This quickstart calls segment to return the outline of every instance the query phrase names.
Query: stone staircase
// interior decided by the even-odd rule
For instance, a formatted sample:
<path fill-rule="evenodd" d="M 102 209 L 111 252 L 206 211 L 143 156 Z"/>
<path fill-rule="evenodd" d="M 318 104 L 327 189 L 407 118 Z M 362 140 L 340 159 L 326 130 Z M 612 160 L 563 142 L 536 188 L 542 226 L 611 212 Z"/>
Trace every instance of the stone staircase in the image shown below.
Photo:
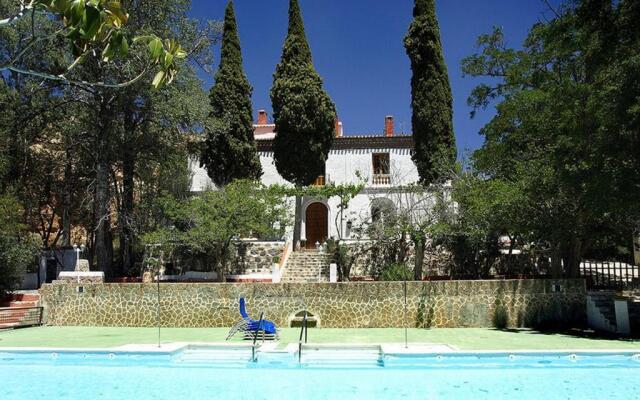
<path fill-rule="evenodd" d="M 42 310 L 40 307 L 40 295 L 36 292 L 27 292 L 23 293 L 14 293 L 0 300 L 0 329 L 8 329 L 25 326 L 40 325 L 42 322 Z"/>
<path fill-rule="evenodd" d="M 615 292 L 611 291 L 590 291 L 587 296 L 587 313 L 589 326 L 596 330 L 614 333 L 617 333 L 617 326 L 615 312 Z"/>
<path fill-rule="evenodd" d="M 304 283 L 325 282 L 329 282 L 329 272 L 330 256 L 324 252 L 316 250 L 303 250 L 298 252 L 293 252 L 290 256 L 285 267 L 281 282 L 284 283 Z"/>

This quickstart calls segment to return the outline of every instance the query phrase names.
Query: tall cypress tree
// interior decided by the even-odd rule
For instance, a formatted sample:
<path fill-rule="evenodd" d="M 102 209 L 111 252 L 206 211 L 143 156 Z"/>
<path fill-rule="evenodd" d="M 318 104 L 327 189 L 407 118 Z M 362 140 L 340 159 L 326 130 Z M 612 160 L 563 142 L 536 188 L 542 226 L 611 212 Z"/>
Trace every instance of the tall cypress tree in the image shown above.
<path fill-rule="evenodd" d="M 220 66 L 215 78 L 215 83 L 210 92 L 210 99 L 212 108 L 211 121 L 207 127 L 207 137 L 200 161 L 205 167 L 214 183 L 219 186 L 224 186 L 236 179 L 259 179 L 262 173 L 254 138 L 252 107 L 251 96 L 253 90 L 247 79 L 244 70 L 235 14 L 232 0 L 229 0 L 226 8 L 223 35 Z"/>
<path fill-rule="evenodd" d="M 453 125 L 452 96 L 447 69 L 443 56 L 439 28 L 435 8 L 435 0 L 416 0 L 413 13 L 414 19 L 405 40 L 405 48 L 410 59 L 413 73 L 412 80 L 412 126 L 415 149 L 413 158 L 423 184 L 439 183 L 446 180 L 455 165 L 457 155 Z"/>
<path fill-rule="evenodd" d="M 298 187 L 311 185 L 323 173 L 335 132 L 335 123 L 337 116 L 335 106 L 329 96 L 324 90 L 322 80 L 314 68 L 310 49 L 306 36 L 298 1 L 290 0 L 289 9 L 289 27 L 280 62 L 276 68 L 271 95 L 273 111 L 277 134 L 274 143 L 274 156 L 276 168 L 282 177 Z M 301 200 L 298 196 L 296 200 L 296 217 L 294 227 L 294 243 L 298 243 L 300 236 Z"/>

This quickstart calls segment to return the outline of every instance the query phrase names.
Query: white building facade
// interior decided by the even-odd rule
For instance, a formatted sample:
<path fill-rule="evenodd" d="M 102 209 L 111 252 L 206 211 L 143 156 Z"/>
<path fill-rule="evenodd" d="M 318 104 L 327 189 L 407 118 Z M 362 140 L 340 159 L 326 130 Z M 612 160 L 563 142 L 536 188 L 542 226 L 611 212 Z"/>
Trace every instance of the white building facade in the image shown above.
<path fill-rule="evenodd" d="M 393 117 L 386 117 L 384 133 L 377 135 L 355 136 L 344 136 L 341 122 L 336 124 L 336 135 L 326 163 L 324 176 L 318 178 L 317 184 L 356 184 L 365 182 L 365 189 L 350 201 L 348 209 L 340 215 L 338 198 L 323 199 L 313 198 L 303 198 L 301 236 L 302 241 L 310 248 L 323 243 L 328 238 L 352 239 L 352 227 L 373 217 L 379 204 L 393 205 L 391 193 L 398 192 L 401 188 L 418 182 L 419 178 L 416 166 L 412 160 L 413 141 L 411 136 L 394 134 Z M 290 184 L 281 177 L 276 168 L 272 149 L 275 125 L 267 123 L 267 117 L 265 111 L 260 111 L 258 121 L 255 127 L 255 137 L 263 172 L 261 180 L 264 185 L 282 184 L 286 185 Z M 207 173 L 195 159 L 189 164 L 193 175 L 191 189 L 195 194 L 214 187 Z"/>

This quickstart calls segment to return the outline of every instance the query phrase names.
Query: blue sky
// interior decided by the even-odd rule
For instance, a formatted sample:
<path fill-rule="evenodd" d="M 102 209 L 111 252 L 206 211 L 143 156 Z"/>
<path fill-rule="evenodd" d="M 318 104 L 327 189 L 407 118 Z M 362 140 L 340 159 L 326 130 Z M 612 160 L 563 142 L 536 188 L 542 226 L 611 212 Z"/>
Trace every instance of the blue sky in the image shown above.
<path fill-rule="evenodd" d="M 403 46 L 403 39 L 412 18 L 413 0 L 300 0 L 307 33 L 313 54 L 315 67 L 324 79 L 325 87 L 335 102 L 346 134 L 365 134 L 382 133 L 385 115 L 394 115 L 396 123 L 396 131 L 410 132 L 410 65 Z M 483 143 L 478 131 L 492 117 L 493 109 L 480 113 L 472 120 L 466 100 L 471 90 L 478 81 L 468 77 L 463 78 L 460 67 L 461 60 L 474 52 L 476 37 L 490 31 L 495 24 L 504 28 L 510 46 L 520 46 L 531 25 L 549 15 L 543 0 L 439 0 L 437 6 L 445 57 L 449 70 L 454 99 L 454 124 L 459 151 L 473 150 Z M 254 89 L 253 101 L 254 109 L 271 109 L 269 95 L 274 69 L 279 60 L 287 28 L 287 14 L 288 0 L 235 0 L 235 5 L 246 73 Z M 206 19 L 219 19 L 223 17 L 226 0 L 193 0 L 192 15 Z M 212 76 L 202 75 L 208 87 L 212 84 Z"/>

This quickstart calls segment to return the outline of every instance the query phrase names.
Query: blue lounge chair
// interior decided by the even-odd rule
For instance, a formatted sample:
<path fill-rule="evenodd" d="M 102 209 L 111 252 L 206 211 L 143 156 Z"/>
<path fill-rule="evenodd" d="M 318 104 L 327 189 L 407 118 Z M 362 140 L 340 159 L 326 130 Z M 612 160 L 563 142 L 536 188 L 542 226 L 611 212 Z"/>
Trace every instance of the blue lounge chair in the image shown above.
<path fill-rule="evenodd" d="M 264 320 L 255 320 L 251 319 L 246 311 L 246 306 L 244 297 L 241 297 L 239 301 L 239 309 L 242 319 L 233 326 L 229 332 L 226 340 L 231 339 L 237 332 L 244 332 L 244 339 L 252 339 L 256 336 L 261 339 L 275 340 L 278 336 L 276 325 L 272 321 Z"/>

